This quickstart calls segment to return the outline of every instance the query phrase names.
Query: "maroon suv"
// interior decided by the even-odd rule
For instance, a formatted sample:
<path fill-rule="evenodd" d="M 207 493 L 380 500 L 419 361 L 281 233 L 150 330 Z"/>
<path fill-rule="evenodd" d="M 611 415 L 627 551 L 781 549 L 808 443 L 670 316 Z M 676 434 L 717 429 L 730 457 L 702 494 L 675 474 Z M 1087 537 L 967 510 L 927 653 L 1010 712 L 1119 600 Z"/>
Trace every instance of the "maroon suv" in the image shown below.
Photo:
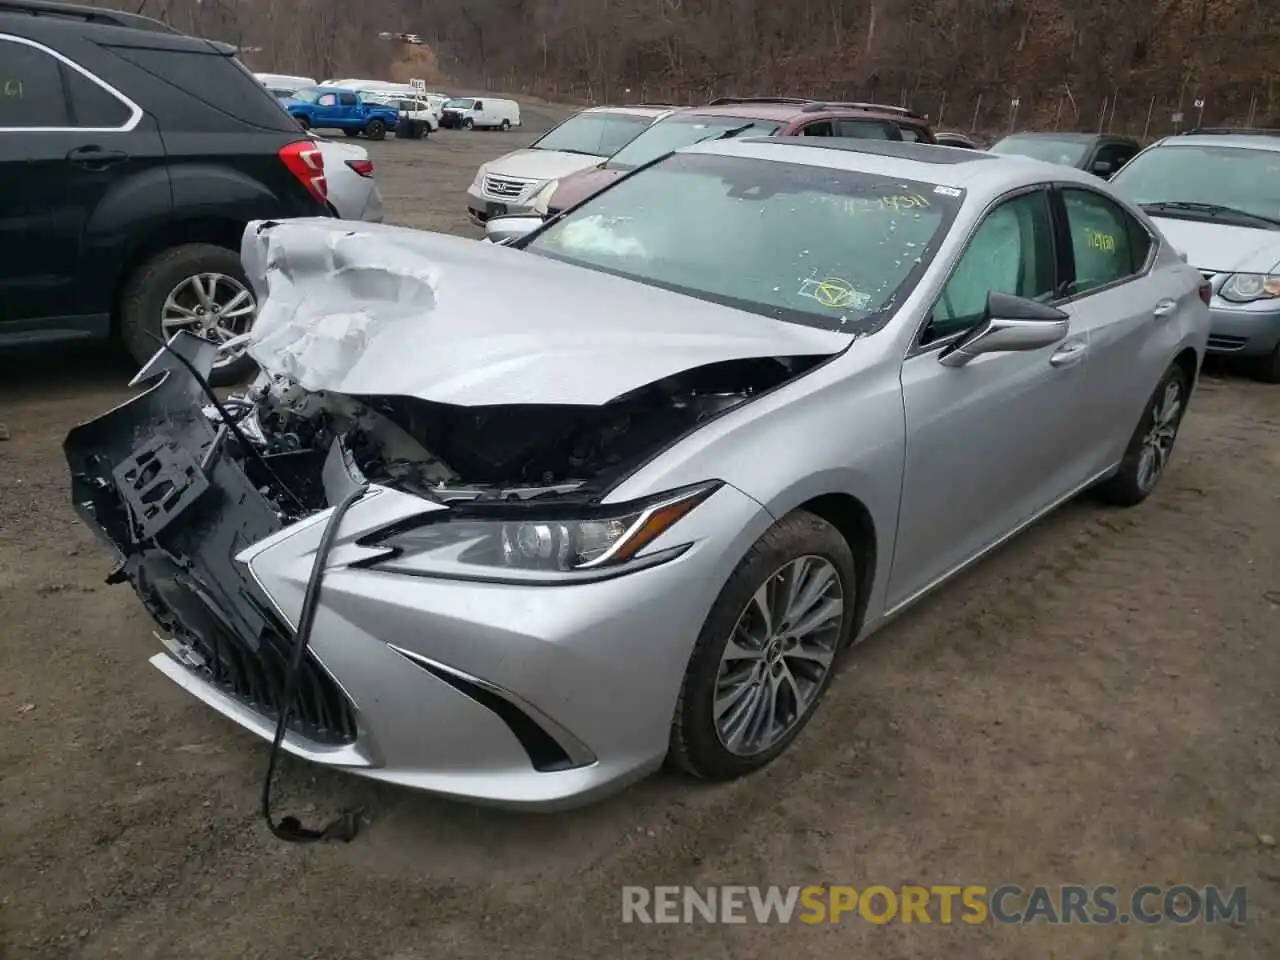
<path fill-rule="evenodd" d="M 827 102 L 787 98 L 734 98 L 724 97 L 702 106 L 684 109 L 653 124 L 602 165 L 562 178 L 548 201 L 548 213 L 556 213 L 590 197 L 626 173 L 669 152 L 702 140 L 743 136 L 806 136 L 859 138 L 934 143 L 934 137 L 925 117 L 906 108 L 867 103 Z"/>

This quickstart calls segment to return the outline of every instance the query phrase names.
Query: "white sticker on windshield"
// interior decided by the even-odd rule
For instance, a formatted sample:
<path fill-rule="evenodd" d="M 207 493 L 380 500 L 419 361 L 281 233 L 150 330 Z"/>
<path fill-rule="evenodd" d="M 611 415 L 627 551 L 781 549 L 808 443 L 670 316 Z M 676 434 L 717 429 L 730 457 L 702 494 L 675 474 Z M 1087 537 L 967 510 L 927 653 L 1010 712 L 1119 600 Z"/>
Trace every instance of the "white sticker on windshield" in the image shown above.
<path fill-rule="evenodd" d="M 949 197 L 959 197 L 962 192 L 960 189 L 944 186 L 936 186 L 933 193 Z"/>

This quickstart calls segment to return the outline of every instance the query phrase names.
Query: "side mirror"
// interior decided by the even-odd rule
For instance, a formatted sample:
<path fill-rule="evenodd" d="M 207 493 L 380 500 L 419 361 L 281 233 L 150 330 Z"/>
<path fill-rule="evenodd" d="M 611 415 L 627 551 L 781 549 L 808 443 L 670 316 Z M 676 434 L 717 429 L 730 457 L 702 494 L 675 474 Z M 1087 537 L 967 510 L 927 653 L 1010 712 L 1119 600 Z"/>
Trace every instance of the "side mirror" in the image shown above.
<path fill-rule="evenodd" d="M 541 217 L 521 214 L 510 214 L 490 217 L 485 224 L 485 240 L 498 244 L 508 244 L 527 235 L 542 226 L 544 222 Z"/>
<path fill-rule="evenodd" d="M 1113 172 L 1114 166 L 1110 161 L 1094 161 L 1091 167 L 1091 172 L 1100 177 L 1106 178 Z"/>
<path fill-rule="evenodd" d="M 1070 324 L 1070 316 L 1059 309 L 1032 300 L 993 291 L 989 293 L 984 318 L 972 331 L 939 356 L 939 363 L 952 367 L 964 366 L 979 356 L 990 353 L 1035 351 L 1058 343 L 1068 335 Z"/>

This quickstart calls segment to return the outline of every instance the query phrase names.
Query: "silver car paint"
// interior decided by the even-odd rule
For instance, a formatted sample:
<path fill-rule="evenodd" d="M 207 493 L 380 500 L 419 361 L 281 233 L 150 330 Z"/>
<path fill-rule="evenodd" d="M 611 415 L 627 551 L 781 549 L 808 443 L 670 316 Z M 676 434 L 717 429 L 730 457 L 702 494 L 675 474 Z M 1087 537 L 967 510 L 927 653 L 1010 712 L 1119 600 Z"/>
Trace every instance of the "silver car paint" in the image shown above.
<path fill-rule="evenodd" d="M 1280 231 L 1156 215 L 1155 220 L 1172 245 L 1186 255 L 1189 263 L 1209 277 L 1213 291 L 1211 302 L 1211 329 L 1208 352 L 1246 356 L 1266 356 L 1280 348 L 1280 300 L 1263 300 L 1242 304 L 1223 299 L 1217 293 L 1233 273 L 1280 273 Z M 1280 163 L 1280 138 L 1205 134 L 1167 138 L 1148 147 L 1143 152 L 1159 149 L 1180 149 L 1179 145 L 1208 145 L 1273 152 Z M 1123 191 L 1123 180 L 1115 186 Z"/>
<path fill-rule="evenodd" d="M 249 224 L 242 245 L 242 261 L 261 304 L 248 351 L 265 369 L 293 375 L 305 388 L 351 394 L 390 393 L 462 405 L 517 403 L 601 404 L 628 391 L 695 366 L 740 357 L 832 354 L 848 346 L 851 336 L 772 320 L 604 274 L 526 255 L 507 247 L 387 225 L 353 226 L 328 219 Z"/>
<path fill-rule="evenodd" d="M 346 515 L 327 572 L 312 648 L 355 703 L 362 733 L 358 743 L 335 752 L 290 737 L 286 750 L 377 778 L 482 802 L 547 809 L 581 802 L 640 777 L 662 763 L 682 672 L 715 596 L 753 542 L 778 518 L 822 495 L 862 509 L 874 531 L 873 570 L 861 635 L 868 635 L 901 607 L 1116 466 L 1144 405 L 1167 368 L 1183 350 L 1202 356 L 1208 331 L 1207 311 L 1196 293 L 1200 277 L 1163 242 L 1143 276 L 1065 303 L 1073 323 L 1066 339 L 1046 350 L 981 356 L 962 368 L 938 363 L 938 346 L 915 349 L 918 331 L 972 231 L 994 201 L 1038 183 L 1067 182 L 1113 196 L 1095 177 L 1013 157 L 948 166 L 810 147 L 731 143 L 700 145 L 693 150 L 859 169 L 967 189 L 966 203 L 923 281 L 884 329 L 859 339 L 817 369 L 721 416 L 654 457 L 613 489 L 606 501 L 620 502 L 715 478 L 725 486 L 660 536 L 650 550 L 691 544 L 677 559 L 633 574 L 555 588 L 444 580 L 424 568 L 394 572 L 349 566 L 366 551 L 354 541 L 391 520 L 432 508 L 421 499 L 382 488 Z M 531 705 L 596 759 L 571 770 L 538 774 L 507 728 L 495 716 L 416 666 L 394 647 L 484 681 Z M 539 291 L 508 306 L 533 331 L 558 324 L 566 303 L 541 297 L 566 278 L 580 290 L 601 289 L 600 275 L 509 250 L 441 241 L 432 254 L 401 260 L 445 291 L 452 268 L 506 262 Z M 691 327 L 706 328 L 723 354 L 735 356 L 741 342 L 725 333 L 748 319 L 733 311 L 610 280 L 607 296 L 587 298 L 593 321 L 604 327 L 639 325 L 655 304 Z M 294 623 L 326 510 L 240 554 L 284 617 Z M 584 370 L 570 386 L 538 387 L 529 369 L 521 390 L 591 402 L 628 379 L 611 370 L 607 385 Z M 656 321 L 657 341 L 635 337 L 630 356 L 650 371 L 672 366 L 668 321 Z M 183 684 L 192 693 L 263 737 L 271 730 L 207 684 Z M 510 399 L 490 377 L 484 389 L 460 394 L 466 403 Z M 433 338 L 403 336 L 403 349 L 425 353 Z M 561 376 L 554 354 L 569 348 L 562 340 L 545 360 Z M 795 346 L 789 329 L 778 344 Z M 384 377 L 405 376 L 387 364 Z M 1161 300 L 1175 305 L 1157 316 Z"/>
<path fill-rule="evenodd" d="M 384 216 L 383 201 L 375 178 L 361 176 L 347 165 L 347 161 L 368 160 L 368 151 L 358 144 L 335 141 L 313 134 L 310 138 L 317 143 L 324 158 L 328 200 L 342 220 L 355 220 L 369 222 L 381 222 Z"/>

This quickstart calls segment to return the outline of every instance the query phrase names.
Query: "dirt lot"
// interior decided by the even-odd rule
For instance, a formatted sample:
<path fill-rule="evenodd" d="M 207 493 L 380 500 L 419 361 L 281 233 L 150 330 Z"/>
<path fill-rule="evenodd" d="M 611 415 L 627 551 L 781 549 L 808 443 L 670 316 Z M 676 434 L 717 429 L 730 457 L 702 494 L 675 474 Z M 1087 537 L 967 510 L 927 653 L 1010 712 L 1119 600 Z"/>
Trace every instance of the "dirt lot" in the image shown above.
<path fill-rule="evenodd" d="M 292 847 L 275 842 L 256 817 L 267 748 L 198 704 L 145 664 L 158 647 L 130 589 L 102 585 L 109 561 L 71 512 L 60 443 L 68 427 L 124 398 L 126 370 L 90 349 L 8 358 L 0 368 L 0 419 L 12 434 L 0 447 L 0 956 L 15 957 L 233 958 L 391 960 L 494 957 L 1017 958 L 1280 957 L 1280 750 L 1280 391 L 1214 370 L 1197 393 L 1171 471 L 1148 505 L 1123 513 L 1085 502 L 1068 506 L 859 649 L 798 748 L 758 777 L 710 789 L 664 774 L 590 810 L 545 817 L 483 812 L 287 762 L 279 807 L 313 821 L 352 801 L 366 804 L 369 824 L 353 844 Z M 634 926 L 620 923 L 621 885 L 744 883 L 1116 884 L 1248 885 L 1246 925 L 1003 927 L 846 923 L 832 926 Z M 524 134 L 455 133 L 372 148 L 392 219 L 417 226 L 466 231 L 462 195 L 478 163 L 528 139 Z"/>

